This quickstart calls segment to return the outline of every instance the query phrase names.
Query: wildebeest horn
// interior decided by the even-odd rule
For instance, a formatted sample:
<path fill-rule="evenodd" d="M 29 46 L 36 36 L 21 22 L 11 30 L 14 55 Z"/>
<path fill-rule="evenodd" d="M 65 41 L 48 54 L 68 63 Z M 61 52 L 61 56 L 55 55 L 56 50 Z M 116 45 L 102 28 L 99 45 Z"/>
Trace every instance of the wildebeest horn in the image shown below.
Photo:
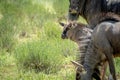
<path fill-rule="evenodd" d="M 73 65 L 76 65 L 74 66 L 84 68 L 83 65 L 79 64 L 78 62 L 72 61 L 71 61 Z"/>
<path fill-rule="evenodd" d="M 75 65 L 76 68 L 79 69 L 80 73 L 82 70 L 82 72 L 86 72 L 83 65 L 79 64 L 78 62 L 72 61 L 71 61 L 73 65 Z"/>
<path fill-rule="evenodd" d="M 65 24 L 61 22 L 58 23 L 63 27 L 65 26 Z"/>

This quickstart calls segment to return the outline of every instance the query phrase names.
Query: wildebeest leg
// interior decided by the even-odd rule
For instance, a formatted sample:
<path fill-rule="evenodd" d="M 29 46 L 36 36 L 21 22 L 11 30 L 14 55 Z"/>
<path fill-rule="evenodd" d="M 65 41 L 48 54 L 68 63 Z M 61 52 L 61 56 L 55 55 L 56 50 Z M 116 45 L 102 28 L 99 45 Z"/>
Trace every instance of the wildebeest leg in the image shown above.
<path fill-rule="evenodd" d="M 103 49 L 102 48 L 103 52 L 105 55 L 109 65 L 109 69 L 112 76 L 114 80 L 116 80 L 116 75 L 114 63 L 113 56 L 113 51 L 112 47 L 111 47 L 109 42 L 105 39 L 105 42 L 103 47 L 102 45 Z"/>
<path fill-rule="evenodd" d="M 106 53 L 105 53 L 106 56 L 108 60 L 110 72 L 114 80 L 116 80 L 116 74 L 115 69 L 113 57 L 111 52 L 110 54 Z"/>
<path fill-rule="evenodd" d="M 100 76 L 100 72 L 98 68 L 95 68 L 94 70 L 94 74 L 93 72 L 92 77 L 96 80 L 101 80 Z M 81 78 L 80 72 L 82 72 L 79 70 L 82 70 L 78 67 L 76 71 L 76 80 L 80 80 Z"/>
<path fill-rule="evenodd" d="M 92 77 L 96 80 L 101 80 L 100 76 L 99 72 L 100 73 L 98 69 L 96 69 L 98 68 L 94 69 L 94 74 L 93 72 Z M 76 71 L 76 80 L 80 80 L 81 76 L 80 78 L 80 73 L 79 66 Z"/>
<path fill-rule="evenodd" d="M 99 64 L 98 64 L 100 60 L 99 59 L 99 53 L 98 55 L 95 51 L 95 48 L 92 41 L 91 41 L 88 47 L 86 55 L 84 61 L 85 59 L 84 63 L 84 67 L 87 72 L 86 76 L 87 80 L 92 80 L 93 78 L 93 73 L 96 71 L 94 70 L 99 68 L 97 68 Z M 99 77 L 98 80 L 100 79 Z M 96 68 L 96 66 L 97 66 L 97 67 Z M 99 71 L 98 70 L 98 72 L 99 72 Z"/>
<path fill-rule="evenodd" d="M 97 80 L 101 80 L 100 76 L 100 72 L 98 68 L 95 68 L 94 70 L 94 74 L 93 72 L 92 77 L 96 79 Z"/>
<path fill-rule="evenodd" d="M 99 68 L 95 68 L 94 71 L 93 75 L 92 76 L 97 80 L 107 80 L 107 78 L 105 76 L 106 71 L 107 67 L 107 61 L 103 62 L 103 64 L 101 65 L 101 69 L 99 71 Z"/>
<path fill-rule="evenodd" d="M 76 80 L 80 80 L 81 76 L 80 74 L 80 70 L 81 70 L 79 66 L 76 71 Z"/>
<path fill-rule="evenodd" d="M 104 43 L 102 44 L 101 42 L 101 49 L 102 51 L 105 55 L 109 65 L 109 69 L 112 76 L 114 80 L 116 80 L 116 75 L 114 63 L 113 56 L 113 51 L 112 46 L 111 48 L 109 41 L 108 43 L 108 39 L 107 41 L 105 37 L 104 39 Z"/>
<path fill-rule="evenodd" d="M 77 68 L 76 71 L 76 80 L 92 80 L 92 74 L 94 70 L 90 68 L 86 68 L 86 71 L 84 67 L 84 66 L 78 63 L 79 62 L 71 61 L 76 67 Z M 100 80 L 100 78 L 99 78 L 95 80 Z"/>
<path fill-rule="evenodd" d="M 114 80 L 111 74 L 110 76 L 109 74 L 108 79 L 109 80 Z"/>
<path fill-rule="evenodd" d="M 106 80 L 105 73 L 106 73 L 107 65 L 107 61 L 103 62 L 103 64 L 101 70 L 101 80 Z"/>
<path fill-rule="evenodd" d="M 102 53 L 100 54 L 105 55 L 109 65 L 109 69 L 112 76 L 114 80 L 116 80 L 116 76 L 114 63 L 113 56 L 113 48 L 112 48 L 110 43 L 106 35 L 105 36 L 106 32 L 104 28 L 107 26 L 111 26 L 113 25 L 104 24 L 104 26 L 101 22 L 101 25 L 97 25 L 99 26 L 95 28 L 93 34 L 94 37 L 92 38 L 94 42 L 96 49 L 97 49 Z"/>

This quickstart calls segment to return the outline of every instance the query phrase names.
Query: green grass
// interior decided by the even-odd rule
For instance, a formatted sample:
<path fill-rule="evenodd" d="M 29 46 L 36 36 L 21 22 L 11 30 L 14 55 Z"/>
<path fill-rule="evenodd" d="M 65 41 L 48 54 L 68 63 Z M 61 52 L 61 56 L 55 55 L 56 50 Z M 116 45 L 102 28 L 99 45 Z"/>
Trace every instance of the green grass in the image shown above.
<path fill-rule="evenodd" d="M 120 74 L 120 67 L 119 66 L 120 62 L 120 58 L 116 58 L 115 60 L 115 64 L 117 75 Z"/>
<path fill-rule="evenodd" d="M 44 39 L 45 40 L 41 40 L 33 41 L 33 40 L 28 42 L 24 42 L 15 47 L 14 55 L 12 55 L 8 53 L 1 53 L 1 57 L 0 58 L 1 62 L 0 69 L 0 78 L 3 80 L 17 80 L 21 79 L 26 80 L 72 80 L 75 78 L 74 73 L 75 73 L 73 65 L 70 62 L 70 60 L 73 60 L 76 53 L 76 45 L 72 42 L 68 40 L 62 41 L 64 40 L 58 39 L 52 39 L 48 40 Z M 67 69 L 67 66 L 71 66 L 69 67 Z"/>
<path fill-rule="evenodd" d="M 60 52 L 59 48 L 58 47 L 60 46 L 56 46 L 59 44 L 54 44 L 56 43 L 51 41 L 50 43 L 46 40 L 47 41 L 43 40 L 41 40 L 36 42 L 29 42 L 23 45 L 23 44 L 17 47 L 19 48 L 16 48 L 15 53 L 15 54 L 18 61 L 18 64 L 22 64 L 22 66 L 27 67 L 25 68 L 36 69 L 36 71 L 45 71 L 47 73 L 54 71 L 56 72 L 56 69 L 57 68 L 59 69 L 60 66 L 59 66 L 62 61 L 62 57 L 59 52 Z M 55 70 L 53 70 L 51 69 L 55 69 Z M 53 49 L 58 49 L 56 50 Z M 21 67 L 21 65 L 19 66 Z"/>

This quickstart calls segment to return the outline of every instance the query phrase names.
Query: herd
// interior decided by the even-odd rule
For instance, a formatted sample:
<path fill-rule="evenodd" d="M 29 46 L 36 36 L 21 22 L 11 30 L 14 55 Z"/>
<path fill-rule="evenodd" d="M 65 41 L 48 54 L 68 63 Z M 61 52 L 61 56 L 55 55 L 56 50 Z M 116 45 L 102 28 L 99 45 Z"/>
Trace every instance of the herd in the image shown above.
<path fill-rule="evenodd" d="M 69 39 L 77 43 L 79 48 L 79 53 L 77 56 L 77 60 L 75 61 L 71 61 L 76 67 L 77 65 L 76 74 L 76 80 L 94 80 L 92 79 L 99 80 L 117 80 L 116 75 L 115 67 L 114 62 L 114 58 L 116 57 L 120 57 L 120 0 L 69 0 L 70 5 L 69 3 L 68 18 L 68 22 L 67 24 L 63 23 L 60 22 L 60 25 L 63 26 L 63 31 L 61 35 L 61 38 L 64 39 Z M 86 25 L 79 22 L 77 22 L 77 20 L 79 17 L 80 16 L 81 16 L 86 19 L 86 20 L 88 24 Z M 107 78 L 105 77 L 106 73 L 106 69 L 108 65 L 110 73 L 108 77 Z"/>

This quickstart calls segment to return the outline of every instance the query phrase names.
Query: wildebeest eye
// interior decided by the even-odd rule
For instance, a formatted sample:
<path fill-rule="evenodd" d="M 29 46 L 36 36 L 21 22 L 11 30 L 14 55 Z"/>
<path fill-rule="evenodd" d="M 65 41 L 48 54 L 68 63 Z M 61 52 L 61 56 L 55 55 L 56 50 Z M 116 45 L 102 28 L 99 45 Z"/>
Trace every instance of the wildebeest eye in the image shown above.
<path fill-rule="evenodd" d="M 71 29 L 71 26 L 68 26 L 64 29 L 67 31 Z"/>

